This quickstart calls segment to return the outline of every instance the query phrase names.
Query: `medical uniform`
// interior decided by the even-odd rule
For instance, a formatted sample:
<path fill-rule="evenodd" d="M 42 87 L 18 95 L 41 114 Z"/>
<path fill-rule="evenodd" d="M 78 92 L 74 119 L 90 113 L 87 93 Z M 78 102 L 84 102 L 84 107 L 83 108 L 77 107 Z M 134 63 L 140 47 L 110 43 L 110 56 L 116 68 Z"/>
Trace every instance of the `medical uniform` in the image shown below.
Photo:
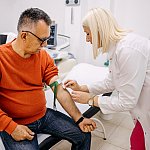
<path fill-rule="evenodd" d="M 99 96 L 98 103 L 101 110 L 104 114 L 116 113 L 117 112 L 130 111 L 135 124 L 137 120 L 141 123 L 144 133 L 145 138 L 146 150 L 150 150 L 150 41 L 143 37 L 137 35 L 133 33 L 128 33 L 123 39 L 116 43 L 111 45 L 108 52 L 108 58 L 110 63 L 109 68 L 109 75 L 105 80 L 97 82 L 88 86 L 89 92 L 98 95 L 104 93 L 110 92 L 115 90 L 116 94 L 109 97 L 105 97 Z"/>

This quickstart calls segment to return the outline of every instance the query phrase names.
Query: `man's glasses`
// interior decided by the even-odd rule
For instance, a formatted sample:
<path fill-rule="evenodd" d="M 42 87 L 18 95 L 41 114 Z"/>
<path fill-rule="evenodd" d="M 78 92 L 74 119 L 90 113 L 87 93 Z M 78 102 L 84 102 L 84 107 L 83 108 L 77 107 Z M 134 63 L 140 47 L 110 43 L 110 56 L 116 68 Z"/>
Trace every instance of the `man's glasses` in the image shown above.
<path fill-rule="evenodd" d="M 27 32 L 31 34 L 36 37 L 40 42 L 41 40 L 41 47 L 43 43 L 50 39 L 50 36 L 46 38 L 40 38 L 36 35 L 33 33 L 29 31 L 21 31 L 23 32 Z"/>

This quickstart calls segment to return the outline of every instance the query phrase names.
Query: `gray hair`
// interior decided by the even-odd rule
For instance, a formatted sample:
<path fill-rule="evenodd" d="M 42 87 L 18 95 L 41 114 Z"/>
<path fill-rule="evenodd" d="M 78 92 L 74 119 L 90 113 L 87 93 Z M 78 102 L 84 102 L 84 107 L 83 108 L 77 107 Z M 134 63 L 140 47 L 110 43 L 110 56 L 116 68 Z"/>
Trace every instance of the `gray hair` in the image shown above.
<path fill-rule="evenodd" d="M 91 9 L 88 13 L 83 19 L 83 23 L 82 25 L 89 28 L 91 32 L 92 38 L 93 53 L 94 59 L 99 55 L 98 44 L 99 42 L 102 49 L 102 53 L 104 53 L 108 51 L 110 44 L 111 40 L 112 42 L 116 42 L 123 38 L 122 37 L 126 35 L 128 31 L 120 27 L 119 26 L 116 21 L 115 19 L 110 12 L 101 8 L 93 8 L 95 9 Z M 97 40 L 99 40 L 98 35 L 100 36 L 100 41 Z"/>
<path fill-rule="evenodd" d="M 51 24 L 51 20 L 49 16 L 42 10 L 38 8 L 30 8 L 28 9 L 23 12 L 22 13 L 20 16 L 17 27 L 17 31 L 19 32 L 23 29 L 21 28 L 32 28 L 32 26 L 36 25 L 36 23 L 40 20 L 46 21 L 45 22 L 49 27 Z"/>

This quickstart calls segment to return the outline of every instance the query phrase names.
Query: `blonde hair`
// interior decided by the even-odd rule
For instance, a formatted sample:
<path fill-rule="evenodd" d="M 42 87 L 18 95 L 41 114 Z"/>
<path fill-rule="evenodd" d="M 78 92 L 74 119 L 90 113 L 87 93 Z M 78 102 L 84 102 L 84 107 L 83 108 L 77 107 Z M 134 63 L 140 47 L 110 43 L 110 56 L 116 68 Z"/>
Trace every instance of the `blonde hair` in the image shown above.
<path fill-rule="evenodd" d="M 102 46 L 102 53 L 103 53 L 107 52 L 110 45 L 110 42 L 116 42 L 123 38 L 122 37 L 126 35 L 129 31 L 125 30 L 122 28 L 120 28 L 115 19 L 110 12 L 101 8 L 93 8 L 95 9 L 91 9 L 88 13 L 83 19 L 83 21 L 82 25 L 89 28 L 91 32 L 92 40 L 93 52 L 94 60 L 99 54 L 98 42 L 100 45 L 101 48 Z M 100 39 L 98 37 L 99 34 L 100 38 Z M 98 41 L 99 39 L 100 41 Z"/>

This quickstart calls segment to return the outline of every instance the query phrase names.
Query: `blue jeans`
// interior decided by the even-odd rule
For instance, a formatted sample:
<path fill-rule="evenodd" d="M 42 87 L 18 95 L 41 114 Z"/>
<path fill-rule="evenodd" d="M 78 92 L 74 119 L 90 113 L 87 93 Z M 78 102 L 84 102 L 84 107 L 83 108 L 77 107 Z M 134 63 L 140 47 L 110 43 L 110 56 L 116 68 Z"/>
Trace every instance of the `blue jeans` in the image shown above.
<path fill-rule="evenodd" d="M 72 150 L 90 150 L 91 136 L 91 134 L 89 133 L 83 133 L 70 117 L 67 116 L 58 111 L 54 111 L 53 109 L 47 108 L 46 114 L 40 119 L 34 122 L 27 125 L 35 134 L 35 135 L 32 141 L 26 140 L 20 141 L 16 141 L 6 132 L 5 131 L 1 132 L 1 137 L 6 150 L 39 150 L 39 148 L 37 138 L 37 134 L 42 133 L 49 134 L 59 138 L 67 140 L 72 143 Z"/>

